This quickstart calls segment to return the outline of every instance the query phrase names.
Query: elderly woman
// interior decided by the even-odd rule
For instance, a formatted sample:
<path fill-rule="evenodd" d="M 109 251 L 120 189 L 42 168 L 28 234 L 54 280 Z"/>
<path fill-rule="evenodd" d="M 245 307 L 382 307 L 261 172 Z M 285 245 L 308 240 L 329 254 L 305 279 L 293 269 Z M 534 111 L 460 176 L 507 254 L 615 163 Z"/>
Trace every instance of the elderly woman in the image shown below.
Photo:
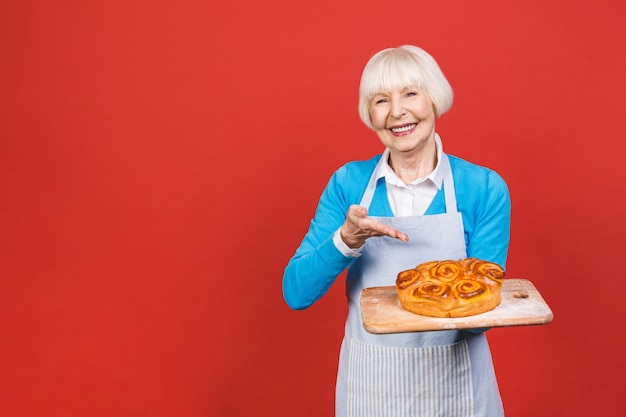
<path fill-rule="evenodd" d="M 336 171 L 325 188 L 307 234 L 284 271 L 282 294 L 292 309 L 305 309 L 324 295 L 339 275 L 348 268 L 346 288 L 349 309 L 340 353 L 336 392 L 336 416 L 404 417 L 409 416 L 502 416 L 503 408 L 484 329 L 388 334 L 370 334 L 363 328 L 359 298 L 362 288 L 394 285 L 397 273 L 426 261 L 472 257 L 496 263 L 504 267 L 508 250 L 510 222 L 510 198 L 506 184 L 496 172 L 444 153 L 442 142 L 435 129 L 435 121 L 451 107 L 453 99 L 451 87 L 434 59 L 423 50 L 414 46 L 403 46 L 382 51 L 371 57 L 361 77 L 359 109 L 362 121 L 375 132 L 385 148 L 384 152 L 366 161 L 350 162 Z"/>

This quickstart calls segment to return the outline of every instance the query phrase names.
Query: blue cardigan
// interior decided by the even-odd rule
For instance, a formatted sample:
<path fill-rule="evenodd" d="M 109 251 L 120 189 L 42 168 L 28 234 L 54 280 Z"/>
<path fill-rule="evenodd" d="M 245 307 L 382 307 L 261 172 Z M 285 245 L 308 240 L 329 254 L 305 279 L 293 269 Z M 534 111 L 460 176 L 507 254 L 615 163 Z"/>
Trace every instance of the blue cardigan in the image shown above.
<path fill-rule="evenodd" d="M 350 205 L 359 203 L 372 173 L 381 156 L 380 154 L 369 160 L 347 163 L 335 172 L 322 193 L 316 212 L 306 235 L 285 269 L 283 279 L 283 295 L 288 305 L 295 310 L 307 308 L 324 295 L 338 276 L 353 262 L 355 258 L 344 256 L 333 243 L 333 234 L 344 223 L 347 211 Z M 493 262 L 505 267 L 510 237 L 510 197 L 506 182 L 494 171 L 448 154 L 453 174 L 458 210 L 462 214 L 467 256 Z M 385 179 L 380 178 L 368 212 L 370 216 L 394 216 L 387 198 Z M 443 186 L 435 196 L 425 215 L 446 213 Z"/>

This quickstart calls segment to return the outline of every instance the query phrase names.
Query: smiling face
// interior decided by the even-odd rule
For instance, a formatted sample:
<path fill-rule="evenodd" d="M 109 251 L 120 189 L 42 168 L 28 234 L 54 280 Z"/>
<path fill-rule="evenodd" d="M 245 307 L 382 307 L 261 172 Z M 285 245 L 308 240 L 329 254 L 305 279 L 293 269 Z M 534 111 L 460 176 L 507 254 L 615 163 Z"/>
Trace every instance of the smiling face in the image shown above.
<path fill-rule="evenodd" d="M 425 149 L 434 146 L 435 130 L 435 113 L 432 101 L 424 90 L 414 87 L 406 87 L 378 93 L 374 95 L 370 103 L 369 112 L 372 127 L 383 144 L 390 149 L 392 157 L 396 155 L 404 158 L 417 155 Z"/>

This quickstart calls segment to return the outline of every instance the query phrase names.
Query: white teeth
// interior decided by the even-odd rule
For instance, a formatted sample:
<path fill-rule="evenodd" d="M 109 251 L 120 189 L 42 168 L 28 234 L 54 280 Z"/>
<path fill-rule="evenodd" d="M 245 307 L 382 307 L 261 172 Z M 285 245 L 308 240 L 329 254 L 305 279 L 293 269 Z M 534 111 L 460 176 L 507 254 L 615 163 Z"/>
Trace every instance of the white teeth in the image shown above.
<path fill-rule="evenodd" d="M 390 129 L 395 133 L 399 133 L 411 130 L 412 129 L 415 127 L 415 124 L 411 124 L 411 125 L 404 126 L 402 127 L 394 128 Z"/>

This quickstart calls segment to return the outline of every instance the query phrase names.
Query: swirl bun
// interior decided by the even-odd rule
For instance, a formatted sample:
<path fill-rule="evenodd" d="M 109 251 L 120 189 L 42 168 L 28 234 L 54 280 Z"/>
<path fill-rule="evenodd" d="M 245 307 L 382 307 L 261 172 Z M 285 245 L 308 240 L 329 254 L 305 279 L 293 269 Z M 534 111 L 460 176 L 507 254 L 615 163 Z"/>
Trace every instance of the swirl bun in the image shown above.
<path fill-rule="evenodd" d="M 482 313 L 493 309 L 498 306 L 501 300 L 501 288 L 504 276 L 504 270 L 497 264 L 473 258 L 469 258 L 458 261 L 449 260 L 428 262 L 418 265 L 416 268 L 400 272 L 397 277 L 396 284 L 400 303 L 404 309 L 421 315 L 437 317 L 463 317 Z"/>

